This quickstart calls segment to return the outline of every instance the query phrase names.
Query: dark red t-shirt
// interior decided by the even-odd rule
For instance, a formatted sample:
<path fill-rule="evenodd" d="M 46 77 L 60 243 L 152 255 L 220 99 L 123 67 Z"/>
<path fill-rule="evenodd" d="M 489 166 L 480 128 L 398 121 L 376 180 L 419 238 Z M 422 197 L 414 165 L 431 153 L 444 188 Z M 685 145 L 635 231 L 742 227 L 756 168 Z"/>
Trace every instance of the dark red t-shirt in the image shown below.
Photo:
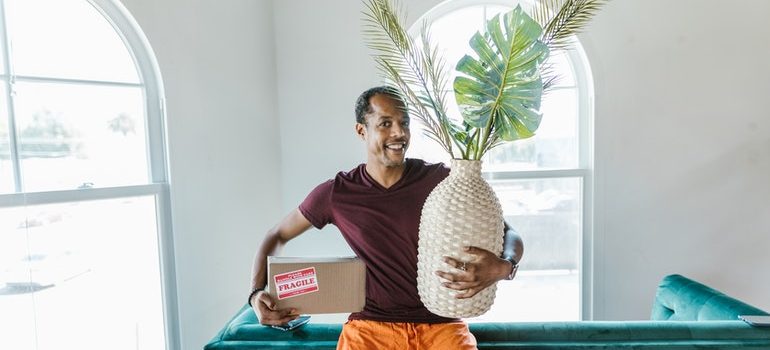
<path fill-rule="evenodd" d="M 330 223 L 338 227 L 351 248 L 366 265 L 366 303 L 362 312 L 351 314 L 349 318 L 391 322 L 443 323 L 458 320 L 438 316 L 428 311 L 420 300 L 417 289 L 417 252 L 419 221 L 423 205 L 432 189 L 449 175 L 449 169 L 442 164 L 429 164 L 417 159 L 407 159 L 405 169 L 401 179 L 389 188 L 385 189 L 368 175 L 364 163 L 348 172 L 339 172 L 335 178 L 317 186 L 299 206 L 300 212 L 318 229 Z"/>

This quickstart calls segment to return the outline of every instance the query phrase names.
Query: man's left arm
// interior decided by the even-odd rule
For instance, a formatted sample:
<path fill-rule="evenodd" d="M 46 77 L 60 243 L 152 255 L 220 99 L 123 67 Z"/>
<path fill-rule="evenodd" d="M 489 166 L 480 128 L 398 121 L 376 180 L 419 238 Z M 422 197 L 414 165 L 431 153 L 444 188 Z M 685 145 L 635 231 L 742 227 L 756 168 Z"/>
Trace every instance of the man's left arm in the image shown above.
<path fill-rule="evenodd" d="M 522 239 L 515 230 L 504 222 L 505 232 L 502 256 L 498 256 L 487 250 L 477 247 L 465 247 L 465 251 L 475 257 L 470 261 L 465 263 L 452 257 L 444 257 L 444 261 L 449 265 L 462 271 L 454 272 L 436 271 L 437 275 L 445 279 L 444 286 L 448 288 L 460 291 L 455 297 L 459 299 L 469 298 L 498 281 L 505 279 L 512 279 L 523 256 L 524 248 Z"/>

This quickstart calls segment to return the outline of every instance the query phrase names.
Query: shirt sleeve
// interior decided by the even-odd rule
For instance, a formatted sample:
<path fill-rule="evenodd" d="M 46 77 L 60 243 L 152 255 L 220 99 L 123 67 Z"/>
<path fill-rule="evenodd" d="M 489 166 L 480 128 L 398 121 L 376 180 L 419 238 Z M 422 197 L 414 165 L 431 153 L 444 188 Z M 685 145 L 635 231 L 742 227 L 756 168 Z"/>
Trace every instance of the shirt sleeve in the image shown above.
<path fill-rule="evenodd" d="M 319 185 L 313 190 L 308 195 L 298 208 L 302 214 L 315 228 L 320 229 L 332 222 L 332 215 L 331 198 L 333 186 L 333 180 L 329 180 Z"/>

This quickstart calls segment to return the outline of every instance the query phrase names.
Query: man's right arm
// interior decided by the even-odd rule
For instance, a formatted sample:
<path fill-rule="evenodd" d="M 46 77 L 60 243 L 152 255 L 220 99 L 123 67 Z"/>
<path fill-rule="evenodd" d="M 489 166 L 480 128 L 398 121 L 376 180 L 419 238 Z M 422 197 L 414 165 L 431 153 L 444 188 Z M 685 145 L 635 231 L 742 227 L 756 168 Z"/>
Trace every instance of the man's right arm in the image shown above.
<path fill-rule="evenodd" d="M 313 226 L 297 208 L 290 213 L 277 225 L 268 231 L 260 246 L 255 257 L 253 265 L 252 274 L 251 291 L 265 288 L 267 284 L 267 257 L 278 254 L 285 244 L 290 240 L 298 236 Z M 266 325 L 280 325 L 284 324 L 298 316 L 294 310 L 288 309 L 277 309 L 275 301 L 265 292 L 258 292 L 251 296 L 250 302 L 254 311 L 258 316 L 261 324 Z"/>

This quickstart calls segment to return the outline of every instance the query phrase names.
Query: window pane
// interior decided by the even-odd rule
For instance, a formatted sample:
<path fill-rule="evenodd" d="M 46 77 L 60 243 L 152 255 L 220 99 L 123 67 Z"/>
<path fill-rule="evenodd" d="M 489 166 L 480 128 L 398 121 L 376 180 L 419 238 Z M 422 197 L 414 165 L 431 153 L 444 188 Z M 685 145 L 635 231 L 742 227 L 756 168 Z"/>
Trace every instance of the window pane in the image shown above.
<path fill-rule="evenodd" d="M 424 124 L 415 117 L 410 120 L 410 129 L 411 133 L 410 144 L 408 150 L 408 156 L 412 158 L 419 158 L 433 163 L 442 162 L 449 164 L 450 158 L 449 154 L 435 141 L 425 136 L 425 132 L 426 128 Z M 453 89 L 445 92 L 447 111 L 449 119 L 461 124 L 461 117 L 459 109 L 456 104 L 455 96 Z M 460 153 L 455 148 L 455 155 Z"/>
<path fill-rule="evenodd" d="M 87 1 L 79 0 L 6 0 L 6 11 L 9 34 L 13 49 L 12 53 L 15 73 L 19 75 L 95 80 L 131 82 L 138 83 L 139 79 L 133 60 L 122 40 L 106 19 Z"/>
<path fill-rule="evenodd" d="M 494 189 L 502 205 L 505 218 L 521 235 L 524 240 L 533 244 L 527 244 L 527 262 L 521 269 L 551 269 L 572 270 L 577 268 L 577 246 L 581 230 L 581 178 L 558 178 L 515 180 L 491 180 L 490 184 Z"/>
<path fill-rule="evenodd" d="M 37 191 L 125 185 L 147 183 L 149 178 L 142 93 L 141 88 L 97 86 L 66 84 L 17 83 L 16 116 L 23 181 L 25 191 Z"/>
<path fill-rule="evenodd" d="M 4 84 L 0 86 L 0 194 L 14 192 L 13 166 L 10 157 L 10 143 L 8 110 L 6 88 Z"/>
<path fill-rule="evenodd" d="M 515 8 L 513 7 L 493 5 L 488 5 L 486 6 L 485 7 L 485 19 L 488 20 L 499 14 L 504 14 L 513 10 Z M 525 11 L 528 11 L 528 7 L 524 6 Z"/>
<path fill-rule="evenodd" d="M 26 214 L 24 208 L 0 208 L 0 326 L 3 348 L 26 350 L 34 350 L 36 334 L 35 336 L 34 303 L 32 291 L 43 287 L 31 285 L 30 266 L 34 258 L 28 248 L 28 240 L 26 228 Z"/>
<path fill-rule="evenodd" d="M 525 256 L 517 276 L 513 281 L 502 281 L 498 286 L 497 298 L 490 312 L 473 320 L 478 321 L 501 320 L 516 321 L 579 320 L 579 257 L 581 232 L 582 198 L 580 178 L 558 178 L 553 179 L 503 180 L 490 181 L 502 205 L 506 221 L 519 233 L 526 244 Z"/>
<path fill-rule="evenodd" d="M 575 80 L 575 76 L 573 68 L 564 52 L 552 52 L 549 57 L 548 62 L 556 75 L 557 79 L 554 86 L 559 87 L 573 87 L 576 85 Z"/>
<path fill-rule="evenodd" d="M 30 206 L 26 210 L 26 220 L 11 223 L 11 230 L 3 230 L 4 235 L 14 235 L 28 238 L 22 247 L 18 242 L 10 252 L 17 260 L 8 265 L 5 284 L 35 286 L 22 295 L 0 295 L 0 322 L 7 323 L 14 319 L 24 319 L 33 314 L 38 350 L 71 349 L 103 349 L 106 343 L 112 349 L 164 349 L 164 333 L 154 196 L 86 202 Z M 25 306 L 13 305 L 15 299 L 34 297 L 34 304 Z M 28 260 L 18 260 L 19 253 L 28 255 Z M 3 209 L 0 213 L 4 219 L 9 209 Z"/>
<path fill-rule="evenodd" d="M 483 19 L 483 6 L 471 6 L 459 10 L 446 15 L 434 21 L 431 25 L 431 40 L 434 45 L 438 45 L 444 54 L 447 72 L 449 76 L 448 84 L 447 88 L 451 88 L 453 82 L 456 75 L 455 67 L 461 58 L 467 54 L 474 55 L 469 43 L 470 38 L 478 31 L 483 29 L 484 24 Z M 414 31 L 415 37 L 419 37 L 419 27 Z"/>
<path fill-rule="evenodd" d="M 511 171 L 549 169 L 578 168 L 579 145 L 578 138 L 578 104 L 575 89 L 556 89 L 545 96 L 542 105 L 543 118 L 541 124 L 534 137 L 504 144 L 488 152 L 485 163 L 485 171 Z"/>
<path fill-rule="evenodd" d="M 495 302 L 489 311 L 484 315 L 466 320 L 469 322 L 537 322 L 560 321 L 580 321 L 579 306 L 580 308 L 579 272 L 575 271 L 519 271 L 514 280 L 510 281 L 505 280 L 498 282 Z"/>

